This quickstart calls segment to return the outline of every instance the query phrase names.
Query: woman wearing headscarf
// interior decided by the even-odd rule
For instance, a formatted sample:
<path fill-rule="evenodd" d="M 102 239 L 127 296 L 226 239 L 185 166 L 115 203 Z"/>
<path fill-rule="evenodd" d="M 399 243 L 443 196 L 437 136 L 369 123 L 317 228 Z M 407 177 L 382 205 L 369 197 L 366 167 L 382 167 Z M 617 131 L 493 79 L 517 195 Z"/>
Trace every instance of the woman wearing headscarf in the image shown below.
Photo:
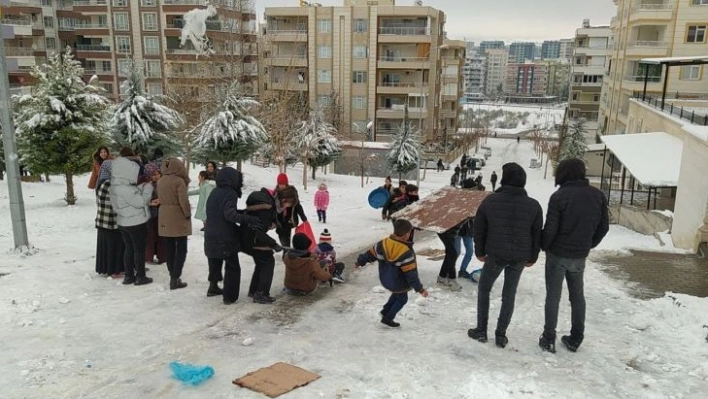
<path fill-rule="evenodd" d="M 109 191 L 112 165 L 112 160 L 106 160 L 102 164 L 100 168 L 96 183 L 96 196 L 97 212 L 95 220 L 95 226 L 97 230 L 97 240 L 95 269 L 98 274 L 118 277 L 124 270 L 123 260 L 124 246 L 122 237 L 118 229 L 116 221 L 116 214 L 111 204 Z"/>
<path fill-rule="evenodd" d="M 93 155 L 93 160 L 92 173 L 89 180 L 88 187 L 90 189 L 96 189 L 97 185 L 97 181 L 99 178 L 100 169 L 104 161 L 112 159 L 109 149 L 105 146 L 100 146 L 97 150 Z"/>

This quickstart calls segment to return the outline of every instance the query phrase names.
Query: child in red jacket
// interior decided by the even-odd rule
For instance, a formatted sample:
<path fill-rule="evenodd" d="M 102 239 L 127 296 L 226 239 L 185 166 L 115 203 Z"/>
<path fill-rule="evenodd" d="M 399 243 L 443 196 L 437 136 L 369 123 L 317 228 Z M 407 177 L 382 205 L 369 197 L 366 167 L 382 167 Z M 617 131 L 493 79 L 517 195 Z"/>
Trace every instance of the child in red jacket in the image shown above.
<path fill-rule="evenodd" d="M 318 217 L 319 222 L 326 224 L 326 213 L 329 203 L 329 193 L 326 185 L 323 183 L 319 185 L 319 189 L 315 195 L 314 200 L 315 207 L 317 211 Z"/>

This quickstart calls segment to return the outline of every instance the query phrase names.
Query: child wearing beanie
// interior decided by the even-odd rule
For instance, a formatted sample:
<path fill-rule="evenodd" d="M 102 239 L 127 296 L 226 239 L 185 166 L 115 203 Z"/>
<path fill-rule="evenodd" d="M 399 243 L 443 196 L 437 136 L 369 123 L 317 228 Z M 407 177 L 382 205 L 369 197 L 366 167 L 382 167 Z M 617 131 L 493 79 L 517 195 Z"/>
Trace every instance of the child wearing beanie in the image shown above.
<path fill-rule="evenodd" d="M 325 229 L 320 236 L 318 245 L 315 249 L 314 254 L 319 260 L 321 265 L 332 274 L 332 280 L 339 283 L 344 283 L 343 271 L 346 266 L 342 263 L 336 261 L 336 252 L 331 244 L 332 240 L 332 237 L 328 229 Z"/>
<path fill-rule="evenodd" d="M 304 234 L 298 233 L 293 236 L 292 240 L 293 248 L 285 253 L 283 259 L 286 268 L 284 284 L 289 293 L 296 295 L 305 295 L 314 291 L 318 285 L 318 281 L 326 282 L 332 280 L 331 274 L 322 268 L 317 258 L 307 250 L 313 242 Z"/>
<path fill-rule="evenodd" d="M 317 211 L 318 218 L 319 222 L 326 224 L 326 213 L 329 203 L 329 198 L 330 200 L 328 189 L 326 185 L 322 183 L 314 197 L 314 204 Z"/>

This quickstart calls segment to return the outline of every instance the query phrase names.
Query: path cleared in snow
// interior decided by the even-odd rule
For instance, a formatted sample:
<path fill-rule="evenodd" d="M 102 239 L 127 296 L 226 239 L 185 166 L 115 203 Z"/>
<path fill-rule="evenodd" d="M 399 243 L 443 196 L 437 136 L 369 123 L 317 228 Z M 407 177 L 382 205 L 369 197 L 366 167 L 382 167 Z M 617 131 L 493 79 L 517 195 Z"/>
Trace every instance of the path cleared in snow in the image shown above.
<path fill-rule="evenodd" d="M 702 398 L 708 390 L 708 345 L 705 341 L 708 300 L 678 294 L 643 302 L 626 294 L 623 283 L 606 276 L 592 260 L 586 271 L 587 321 L 586 340 L 577 354 L 569 353 L 559 344 L 556 356 L 541 352 L 536 343 L 542 330 L 545 293 L 543 259 L 525 271 L 518 290 L 515 314 L 508 332 L 510 343 L 506 350 L 473 341 L 465 335 L 476 319 L 476 285 L 466 281 L 462 292 L 452 293 L 434 285 L 441 262 L 419 258 L 421 278 L 432 295 L 426 300 L 413 293 L 399 317 L 403 328 L 393 331 L 379 324 L 378 313 L 388 294 L 379 284 L 376 264 L 359 271 L 351 271 L 352 255 L 390 233 L 390 223 L 381 221 L 379 212 L 368 207 L 365 197 L 380 181 L 361 189 L 359 177 L 325 175 L 310 183 L 327 182 L 332 198 L 327 227 L 332 232 L 335 247 L 347 263 L 347 284 L 323 288 L 308 298 L 282 296 L 283 264 L 278 262 L 272 291 L 279 299 L 273 306 L 252 304 L 245 296 L 253 266 L 249 258 L 242 256 L 242 295 L 236 306 L 222 306 L 220 299 L 205 297 L 207 268 L 198 220 L 190 243 L 184 279 L 190 287 L 174 292 L 169 291 L 166 267 L 150 266 L 155 283 L 144 287 L 123 287 L 119 281 L 102 279 L 93 273 L 95 240 L 93 195 L 90 190 L 81 191 L 78 205 L 69 208 L 62 204 L 63 184 L 59 178 L 48 184 L 24 184 L 31 241 L 40 249 L 35 256 L 5 255 L 0 263 L 0 340 L 4 347 L 0 368 L 0 398 L 261 398 L 258 394 L 234 386 L 230 381 L 258 368 L 283 360 L 321 374 L 322 378 L 282 398 L 471 398 L 475 397 L 582 398 Z M 482 172 L 486 184 L 493 169 L 500 173 L 503 162 L 516 161 L 526 168 L 535 156 L 530 143 L 489 139 L 494 154 Z M 201 386 L 187 389 L 171 378 L 168 365 L 173 360 L 212 365 L 217 374 Z M 657 240 L 613 228 L 603 244 L 607 251 L 619 251 L 629 246 L 659 246 Z M 544 206 L 554 189 L 551 178 L 543 180 L 543 170 L 528 170 L 528 192 Z M 274 185 L 276 170 L 245 165 L 247 191 Z M 0 248 L 10 248 L 12 243 L 6 186 L 0 187 Z M 425 194 L 446 184 L 451 173 L 429 172 L 421 190 Z M 568 301 L 561 301 L 558 335 L 567 334 L 570 319 Z M 499 306 L 502 281 L 498 281 L 492 295 L 490 331 L 494 328 Z M 308 216 L 314 216 L 312 188 L 301 195 Z M 433 236 L 416 243 L 416 249 L 443 247 Z M 301 170 L 293 169 L 290 180 L 298 186 Z M 316 234 L 326 226 L 313 222 Z M 85 187 L 87 177 L 76 186 Z"/>

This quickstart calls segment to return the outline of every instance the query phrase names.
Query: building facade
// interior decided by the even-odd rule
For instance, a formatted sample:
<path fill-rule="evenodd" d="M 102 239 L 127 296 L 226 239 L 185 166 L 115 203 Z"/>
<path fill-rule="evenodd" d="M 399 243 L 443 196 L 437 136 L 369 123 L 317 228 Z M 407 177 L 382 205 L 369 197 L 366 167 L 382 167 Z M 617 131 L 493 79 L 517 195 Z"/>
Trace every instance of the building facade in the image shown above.
<path fill-rule="evenodd" d="M 561 41 L 544 41 L 541 46 L 541 59 L 557 59 L 561 58 Z"/>
<path fill-rule="evenodd" d="M 545 63 L 511 63 L 507 65 L 503 88 L 504 94 L 509 96 L 524 97 L 540 97 L 546 95 L 548 88 L 548 67 Z"/>
<path fill-rule="evenodd" d="M 504 49 L 506 48 L 505 43 L 504 41 L 483 41 L 480 43 L 479 50 L 479 55 L 480 55 L 484 56 L 487 52 L 488 50 L 495 49 Z"/>
<path fill-rule="evenodd" d="M 509 63 L 523 63 L 528 60 L 529 61 L 533 61 L 536 57 L 536 44 L 531 42 L 513 42 L 509 47 Z"/>
<path fill-rule="evenodd" d="M 486 81 L 487 75 L 486 71 L 487 65 L 486 58 L 479 56 L 470 56 L 468 52 L 463 71 L 465 83 L 465 91 L 464 98 L 465 102 L 475 102 L 484 100 L 486 89 Z"/>
<path fill-rule="evenodd" d="M 466 46 L 464 41 L 454 40 L 445 40 L 441 50 L 442 69 L 441 82 L 440 105 L 440 119 L 441 121 L 439 133 L 435 140 L 442 139 L 445 134 L 455 134 L 459 128 L 459 116 L 462 111 L 462 102 L 464 99 L 464 80 L 463 73 L 466 57 Z"/>
<path fill-rule="evenodd" d="M 265 28 L 262 34 L 260 92 L 265 94 L 271 91 L 294 91 L 303 93 L 311 109 L 324 106 L 328 98 L 335 92 L 340 100 L 343 127 L 374 121 L 374 139 L 387 142 L 404 120 L 404 106 L 408 105 L 409 117 L 416 128 L 420 128 L 426 141 L 433 141 L 441 135 L 441 124 L 456 118 L 449 109 L 443 114 L 440 103 L 441 87 L 452 79 L 443 75 L 443 60 L 448 67 L 449 50 L 457 51 L 459 61 L 457 82 L 461 82 L 462 64 L 464 57 L 464 43 L 460 49 L 458 44 L 444 46 L 445 13 L 428 6 L 396 6 L 394 0 L 380 0 L 375 8 L 362 1 L 345 0 L 342 6 L 326 7 L 310 6 L 265 8 Z M 447 75 L 454 74 L 449 67 Z"/>
<path fill-rule="evenodd" d="M 206 0 L 14 0 L 2 6 L 3 23 L 13 28 L 13 35 L 5 41 L 11 86 L 18 90 L 33 83 L 30 74 L 31 66 L 45 63 L 48 53 L 71 47 L 77 60 L 84 66 L 86 80 L 95 74 L 110 99 L 118 100 L 126 63 L 132 59 L 144 67 L 146 91 L 152 94 L 162 94 L 172 90 L 180 94 L 189 95 L 192 101 L 212 99 L 218 80 L 240 80 L 250 92 L 258 86 L 251 82 L 257 77 L 257 61 L 255 17 L 255 5 L 253 0 L 224 0 L 213 3 L 217 14 L 206 21 L 206 35 L 210 40 L 213 56 L 199 58 L 190 41 L 182 48 L 180 42 L 181 29 L 184 25 L 184 14 L 196 8 L 206 9 Z"/>
<path fill-rule="evenodd" d="M 485 62 L 486 72 L 485 92 L 488 95 L 501 94 L 503 91 L 503 84 L 505 79 L 506 69 L 508 62 L 508 52 L 504 49 L 490 49 L 486 51 L 486 64 Z"/>
<path fill-rule="evenodd" d="M 600 117 L 601 131 L 605 134 L 623 133 L 627 131 L 629 102 L 634 92 L 643 92 L 645 76 L 648 71 L 647 92 L 654 96 L 660 95 L 665 82 L 669 93 L 682 93 L 696 96 L 708 94 L 708 69 L 700 66 L 690 66 L 671 69 L 666 83 L 661 68 L 640 64 L 640 59 L 654 57 L 677 57 L 706 55 L 706 31 L 708 27 L 708 2 L 704 0 L 613 0 L 617 7 L 617 15 L 612 18 L 610 26 L 614 39 L 607 70 L 603 82 L 600 107 Z"/>
<path fill-rule="evenodd" d="M 569 102 L 569 117 L 576 119 L 582 118 L 592 123 L 598 121 L 601 97 L 601 92 L 605 73 L 609 64 L 609 57 L 612 34 L 609 26 L 602 26 L 592 27 L 588 24 L 576 30 L 572 67 L 571 86 Z"/>
<path fill-rule="evenodd" d="M 546 95 L 560 98 L 564 101 L 568 97 L 570 77 L 571 65 L 563 60 L 553 59 L 555 60 L 549 60 L 539 61 L 538 63 L 545 65 L 547 69 L 547 82 Z"/>
<path fill-rule="evenodd" d="M 570 63 L 573 55 L 574 45 L 575 39 L 560 39 L 560 58 L 565 60 Z"/>

